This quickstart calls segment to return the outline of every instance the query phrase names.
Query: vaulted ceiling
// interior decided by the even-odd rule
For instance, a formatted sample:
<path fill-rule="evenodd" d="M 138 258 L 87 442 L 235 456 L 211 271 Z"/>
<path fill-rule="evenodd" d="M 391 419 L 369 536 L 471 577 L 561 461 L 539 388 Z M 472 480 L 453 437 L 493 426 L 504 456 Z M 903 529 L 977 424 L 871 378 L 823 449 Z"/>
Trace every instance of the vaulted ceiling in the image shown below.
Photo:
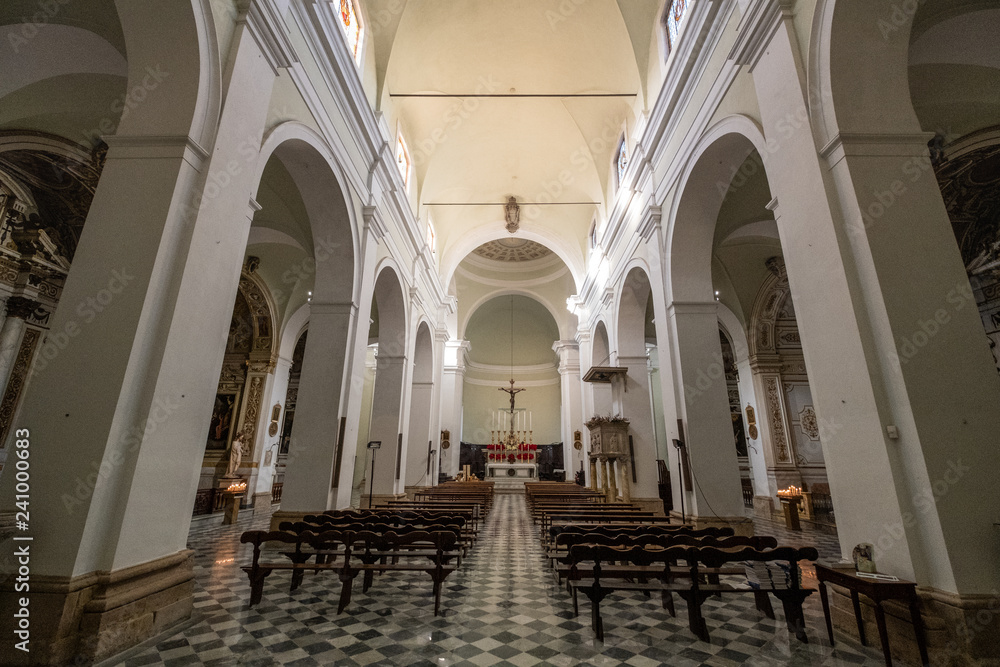
<path fill-rule="evenodd" d="M 583 259 L 590 224 L 607 208 L 615 183 L 611 166 L 621 135 L 632 130 L 638 114 L 645 108 L 644 84 L 658 0 L 572 2 L 565 0 L 424 0 L 406 3 L 401 10 L 392 0 L 369 0 L 363 4 L 374 39 L 378 103 L 393 133 L 402 130 L 415 168 L 417 208 L 421 216 L 428 215 L 437 229 L 439 251 L 453 267 L 478 244 L 508 235 L 503 226 L 503 205 L 511 195 L 522 202 L 520 236 L 548 245 L 570 263 Z"/>

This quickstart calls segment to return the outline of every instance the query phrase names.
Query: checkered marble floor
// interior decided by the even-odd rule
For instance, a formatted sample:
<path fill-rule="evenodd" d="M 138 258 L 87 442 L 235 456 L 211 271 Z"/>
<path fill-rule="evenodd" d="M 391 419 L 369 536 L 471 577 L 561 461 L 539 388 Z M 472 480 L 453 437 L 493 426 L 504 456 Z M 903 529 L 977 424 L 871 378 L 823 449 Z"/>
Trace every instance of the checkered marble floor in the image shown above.
<path fill-rule="evenodd" d="M 238 566 L 250 562 L 250 545 L 239 545 L 239 535 L 246 529 L 266 527 L 270 513 L 260 513 L 233 526 L 191 530 L 189 545 L 196 553 L 195 617 L 169 637 L 157 639 L 104 664 L 132 667 L 143 665 L 365 666 L 374 665 L 468 666 L 593 665 L 749 666 L 780 665 L 882 665 L 878 651 L 841 639 L 834 650 L 827 641 L 818 594 L 806 600 L 808 646 L 788 636 L 778 603 L 776 621 L 758 615 L 749 598 L 708 599 L 704 608 L 712 643 L 699 642 L 687 629 L 684 603 L 677 599 L 678 617 L 670 617 L 656 601 L 634 594 L 613 595 L 604 601 L 605 643 L 596 642 L 589 625 L 589 602 L 581 595 L 579 617 L 573 618 L 571 599 L 550 574 L 535 529 L 527 515 L 523 494 L 499 494 L 478 542 L 460 570 L 447 578 L 440 617 L 434 617 L 429 577 L 395 572 L 380 576 L 366 595 L 357 583 L 352 603 L 342 615 L 335 614 L 340 582 L 329 573 L 307 574 L 303 586 L 289 594 L 289 573 L 274 572 L 266 581 L 263 603 L 248 610 L 248 580 Z M 824 535 L 821 550 L 826 556 L 837 555 L 836 540 Z M 759 532 L 780 533 L 782 527 L 766 523 Z M 799 533 L 788 535 L 789 540 L 812 539 Z"/>

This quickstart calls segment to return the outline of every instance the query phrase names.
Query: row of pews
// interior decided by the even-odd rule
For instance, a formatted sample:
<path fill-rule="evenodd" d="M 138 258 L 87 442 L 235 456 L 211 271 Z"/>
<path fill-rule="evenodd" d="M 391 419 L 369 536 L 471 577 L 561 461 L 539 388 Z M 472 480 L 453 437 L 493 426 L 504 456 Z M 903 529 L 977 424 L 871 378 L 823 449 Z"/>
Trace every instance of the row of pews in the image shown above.
<path fill-rule="evenodd" d="M 415 495 L 413 501 L 389 501 L 377 508 L 360 510 L 333 510 L 306 515 L 299 521 L 281 523 L 276 531 L 254 530 L 243 532 L 241 542 L 253 545 L 252 564 L 242 567 L 250 581 L 250 607 L 261 602 L 265 580 L 274 571 L 290 571 L 290 591 L 297 590 L 308 573 L 315 576 L 328 572 L 336 575 L 341 584 L 337 614 L 342 613 L 350 603 L 355 579 L 361 574 L 364 593 L 374 585 L 375 576 L 387 572 L 426 573 L 431 577 L 435 615 L 439 615 L 443 583 L 448 575 L 460 567 L 463 559 L 475 544 L 479 530 L 492 504 L 492 483 L 474 484 L 450 483 Z"/>
<path fill-rule="evenodd" d="M 773 537 L 736 536 L 730 527 L 699 528 L 675 523 L 633 505 L 604 502 L 604 496 L 570 483 L 539 483 L 526 485 L 526 499 L 533 521 L 540 526 L 540 537 L 556 580 L 572 595 L 574 615 L 578 613 L 578 593 L 582 592 L 591 602 L 592 627 L 598 639 L 603 641 L 604 631 L 600 602 L 614 592 L 635 591 L 646 595 L 659 594 L 663 608 L 675 616 L 674 593 L 686 603 L 689 629 L 701 640 L 709 642 L 709 631 L 701 606 L 710 596 L 753 595 L 757 609 L 769 618 L 775 618 L 770 596 L 781 602 L 787 627 L 801 641 L 806 642 L 802 602 L 813 590 L 801 588 L 801 561 L 818 559 L 816 548 L 781 547 Z"/>

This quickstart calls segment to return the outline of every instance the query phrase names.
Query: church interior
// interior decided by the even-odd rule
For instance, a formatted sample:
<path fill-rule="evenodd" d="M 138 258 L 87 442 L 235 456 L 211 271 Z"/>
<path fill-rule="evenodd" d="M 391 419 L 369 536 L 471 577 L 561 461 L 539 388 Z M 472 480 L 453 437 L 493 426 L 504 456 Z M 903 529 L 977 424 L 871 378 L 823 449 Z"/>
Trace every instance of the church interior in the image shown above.
<path fill-rule="evenodd" d="M 0 665 L 883 665 L 1000 666 L 1000 464 L 1000 240 L 1000 2 L 982 0 L 4 0 L 0 8 Z"/>

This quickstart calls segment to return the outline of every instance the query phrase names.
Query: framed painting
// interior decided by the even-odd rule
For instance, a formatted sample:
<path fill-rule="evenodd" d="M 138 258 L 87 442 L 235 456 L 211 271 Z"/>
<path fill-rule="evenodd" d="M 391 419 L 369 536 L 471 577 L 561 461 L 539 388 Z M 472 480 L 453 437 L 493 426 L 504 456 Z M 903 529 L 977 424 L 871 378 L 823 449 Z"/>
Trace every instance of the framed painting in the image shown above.
<path fill-rule="evenodd" d="M 239 403 L 239 391 L 231 392 L 218 392 L 215 398 L 206 447 L 206 451 L 214 451 L 223 452 L 227 450 L 233 433 L 233 427 L 237 417 L 236 413 Z"/>

